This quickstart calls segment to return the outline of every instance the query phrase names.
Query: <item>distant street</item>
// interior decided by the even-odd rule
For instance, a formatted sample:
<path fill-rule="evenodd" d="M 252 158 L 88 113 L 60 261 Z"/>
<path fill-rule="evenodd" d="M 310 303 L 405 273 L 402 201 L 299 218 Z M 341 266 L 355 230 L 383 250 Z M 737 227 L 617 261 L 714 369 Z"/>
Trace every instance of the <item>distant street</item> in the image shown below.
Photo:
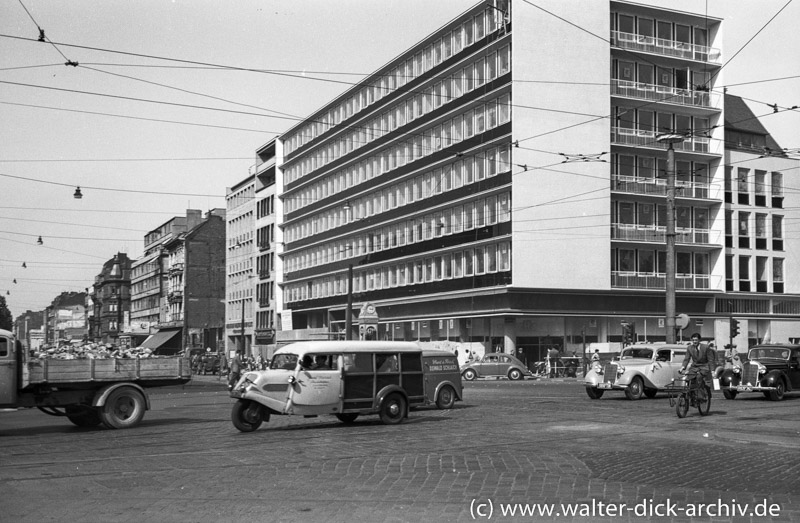
<path fill-rule="evenodd" d="M 465 384 L 465 400 L 450 411 L 416 410 L 399 426 L 383 426 L 375 416 L 361 418 L 350 427 L 332 418 L 275 417 L 254 433 L 239 433 L 230 422 L 231 399 L 217 376 L 201 376 L 185 387 L 153 390 L 151 409 L 140 426 L 129 430 L 79 429 L 66 420 L 33 411 L 0 412 L 0 509 L 4 521 L 156 522 L 175 521 L 357 521 L 669 521 L 800 521 L 800 395 L 790 395 L 782 402 L 769 402 L 759 394 L 745 394 L 730 402 L 715 392 L 709 417 L 703 417 L 693 408 L 686 419 L 678 419 L 666 396 L 632 402 L 619 393 L 608 393 L 600 400 L 590 400 L 577 380 L 476 381 Z M 522 515 L 522 510 L 541 511 L 536 516 Z"/>

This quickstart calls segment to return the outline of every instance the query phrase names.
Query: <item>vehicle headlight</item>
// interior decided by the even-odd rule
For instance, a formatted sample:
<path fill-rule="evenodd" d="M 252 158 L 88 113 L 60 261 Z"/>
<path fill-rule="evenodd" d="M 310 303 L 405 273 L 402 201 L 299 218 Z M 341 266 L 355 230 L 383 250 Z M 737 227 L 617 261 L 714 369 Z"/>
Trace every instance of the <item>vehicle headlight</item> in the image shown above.
<path fill-rule="evenodd" d="M 761 375 L 766 373 L 767 371 L 766 367 L 759 363 L 758 366 L 758 374 Z"/>
<path fill-rule="evenodd" d="M 624 373 L 626 369 L 624 366 L 620 365 L 617 368 L 617 374 L 622 374 Z"/>
<path fill-rule="evenodd" d="M 734 374 L 741 374 L 741 368 L 739 367 L 734 367 L 732 370 Z"/>

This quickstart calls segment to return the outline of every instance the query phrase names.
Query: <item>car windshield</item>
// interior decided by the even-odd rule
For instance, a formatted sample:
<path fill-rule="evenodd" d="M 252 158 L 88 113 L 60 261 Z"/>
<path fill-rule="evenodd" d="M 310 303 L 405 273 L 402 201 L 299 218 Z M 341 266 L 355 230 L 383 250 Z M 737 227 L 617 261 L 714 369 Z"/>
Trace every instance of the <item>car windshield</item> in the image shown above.
<path fill-rule="evenodd" d="M 628 348 L 623 350 L 621 356 L 622 360 L 635 358 L 640 359 L 651 359 L 653 355 L 653 350 L 649 348 Z"/>
<path fill-rule="evenodd" d="M 298 355 L 287 353 L 280 354 L 276 354 L 273 359 L 270 366 L 271 369 L 294 370 L 296 367 L 298 359 Z"/>
<path fill-rule="evenodd" d="M 760 347 L 762 348 L 754 348 L 750 350 L 749 359 L 754 360 L 764 359 L 766 358 L 775 359 L 788 360 L 791 352 L 789 349 L 780 347 L 768 348 Z"/>

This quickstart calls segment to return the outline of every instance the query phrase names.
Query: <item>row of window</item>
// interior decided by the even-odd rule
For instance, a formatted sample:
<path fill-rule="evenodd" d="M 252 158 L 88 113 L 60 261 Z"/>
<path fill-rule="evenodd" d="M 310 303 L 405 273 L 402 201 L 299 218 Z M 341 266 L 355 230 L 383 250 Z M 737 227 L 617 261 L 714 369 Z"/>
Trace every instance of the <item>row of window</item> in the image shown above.
<path fill-rule="evenodd" d="M 131 312 L 136 312 L 144 310 L 153 309 L 158 309 L 160 306 L 161 297 L 157 294 L 143 298 L 139 299 L 132 299 L 131 304 Z"/>
<path fill-rule="evenodd" d="M 357 235 L 345 240 L 329 242 L 285 256 L 285 272 L 291 272 L 364 255 L 379 251 L 416 243 L 473 229 L 510 221 L 511 217 L 510 200 L 510 193 L 504 192 L 426 214 L 420 217 L 405 219 L 364 234 Z"/>
<path fill-rule="evenodd" d="M 254 214 L 252 209 L 238 216 L 232 218 L 227 221 L 227 233 L 226 231 L 227 245 L 229 248 L 234 247 L 242 243 L 253 240 L 254 236 Z"/>
<path fill-rule="evenodd" d="M 265 310 L 263 311 L 258 311 L 256 315 L 256 328 L 259 329 L 274 328 L 275 322 L 275 314 L 273 310 Z"/>
<path fill-rule="evenodd" d="M 346 202 L 347 206 L 339 206 L 287 226 L 284 231 L 286 242 L 292 242 L 345 225 L 353 221 L 360 220 L 446 192 L 468 185 L 510 170 L 510 145 L 503 145 L 480 151 L 473 155 L 463 157 L 456 161 L 412 178 L 401 181 L 369 195 Z"/>
<path fill-rule="evenodd" d="M 612 78 L 640 84 L 647 86 L 675 87 L 681 89 L 695 89 L 705 87 L 709 80 L 711 74 L 707 71 L 693 70 L 688 67 L 681 67 L 677 68 L 657 66 L 653 64 L 622 60 L 614 60 L 612 67 Z"/>
<path fill-rule="evenodd" d="M 503 241 L 418 259 L 379 267 L 355 271 L 353 277 L 353 292 L 358 293 L 427 283 L 499 272 L 511 271 L 511 261 L 510 242 Z M 347 295 L 347 274 L 338 275 L 310 281 L 285 285 L 284 296 L 287 303 L 343 295 Z"/>
<path fill-rule="evenodd" d="M 674 22 L 670 20 L 656 20 L 650 17 L 621 13 L 611 13 L 611 29 L 622 33 L 633 34 L 645 37 L 654 37 L 664 41 L 673 41 L 703 46 L 708 46 L 707 28 L 703 26 L 694 26 Z"/>
<path fill-rule="evenodd" d="M 257 260 L 257 267 L 259 275 L 265 274 L 269 274 L 275 270 L 274 251 L 266 254 L 259 256 Z"/>
<path fill-rule="evenodd" d="M 275 224 L 268 224 L 268 225 L 261 227 L 257 230 L 257 242 L 260 248 L 263 247 L 267 247 L 273 242 L 275 238 L 274 234 L 275 228 Z"/>
<path fill-rule="evenodd" d="M 666 214 L 666 206 L 645 202 L 614 201 L 612 205 L 612 223 L 636 225 L 665 227 L 667 223 Z M 700 229 L 709 229 L 709 209 L 700 207 L 682 206 L 676 206 L 675 211 L 676 228 L 687 229 L 691 228 Z"/>
<path fill-rule="evenodd" d="M 784 216 L 775 214 L 771 215 L 760 213 L 752 213 L 739 210 L 736 222 L 738 234 L 739 238 L 749 238 L 754 229 L 756 239 L 767 239 L 770 228 L 770 220 L 771 222 L 771 237 L 774 239 L 783 239 L 783 222 Z M 726 236 L 733 236 L 734 211 L 726 210 Z"/>
<path fill-rule="evenodd" d="M 639 178 L 648 180 L 657 179 L 665 179 L 667 171 L 667 159 L 648 156 L 637 155 L 613 154 L 611 158 L 612 172 L 615 176 L 621 176 L 631 178 Z M 710 165 L 704 162 L 676 160 L 675 164 L 676 172 L 676 183 L 685 182 L 693 182 L 701 184 L 708 184 L 710 179 L 709 173 Z"/>
<path fill-rule="evenodd" d="M 645 133 L 672 132 L 685 134 L 696 138 L 704 136 L 711 131 L 710 120 L 706 118 L 666 112 L 615 106 L 613 110 L 615 125 L 620 133 L 645 131 Z"/>
<path fill-rule="evenodd" d="M 275 299 L 275 286 L 274 282 L 269 282 L 259 283 L 256 290 L 257 299 L 259 304 L 271 301 Z"/>
<path fill-rule="evenodd" d="M 351 128 L 349 132 L 324 146 L 303 155 L 298 162 L 289 162 L 291 166 L 284 165 L 283 170 L 288 184 L 364 146 L 397 129 L 418 119 L 506 73 L 510 70 L 510 47 L 506 46 L 497 51 L 481 57 L 466 67 L 420 90 L 391 106 L 387 110 L 371 119 Z"/>
<path fill-rule="evenodd" d="M 778 258 L 726 255 L 726 290 L 769 292 L 767 284 L 771 279 L 773 283 L 773 292 L 783 292 L 784 274 L 784 258 Z M 755 268 L 755 278 L 756 286 L 754 290 L 751 285 L 751 276 Z M 734 281 L 738 281 L 738 287 L 734 287 Z"/>
<path fill-rule="evenodd" d="M 348 119 L 428 71 L 495 31 L 501 26 L 501 14 L 493 8 L 488 8 L 483 12 L 478 14 L 410 56 L 379 76 L 375 80 L 343 100 L 313 121 L 297 129 L 286 137 L 284 150 L 287 155 L 326 132 L 330 128 Z"/>
<path fill-rule="evenodd" d="M 612 272 L 633 272 L 641 274 L 664 274 L 666 270 L 666 251 L 661 250 L 620 248 L 612 250 Z M 676 274 L 697 275 L 709 275 L 709 253 L 695 252 L 687 252 L 677 251 L 675 254 Z"/>
<path fill-rule="evenodd" d="M 255 185 L 250 184 L 233 193 L 226 196 L 226 206 L 228 213 L 240 206 L 252 202 L 255 196 Z"/>
<path fill-rule="evenodd" d="M 737 192 L 741 194 L 747 194 L 754 190 L 755 196 L 767 196 L 768 189 L 773 197 L 783 197 L 783 174 L 777 171 L 769 172 L 762 170 L 737 167 L 736 172 L 736 182 Z M 732 192 L 733 166 L 726 166 L 725 177 L 725 192 Z"/>

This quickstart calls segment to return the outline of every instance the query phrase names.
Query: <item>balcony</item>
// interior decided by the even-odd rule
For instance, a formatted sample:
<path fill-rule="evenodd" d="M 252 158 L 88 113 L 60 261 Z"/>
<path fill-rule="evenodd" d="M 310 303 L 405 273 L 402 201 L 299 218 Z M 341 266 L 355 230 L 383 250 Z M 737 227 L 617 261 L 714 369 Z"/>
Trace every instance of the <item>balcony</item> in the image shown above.
<path fill-rule="evenodd" d="M 631 271 L 612 271 L 612 279 L 611 284 L 612 288 L 665 290 L 665 283 L 666 279 L 664 273 L 642 273 Z M 718 290 L 719 277 L 705 274 L 676 274 L 676 290 Z"/>
<path fill-rule="evenodd" d="M 631 176 L 616 175 L 612 175 L 611 184 L 612 191 L 620 192 L 624 193 L 657 196 L 666 196 L 666 180 L 662 178 L 647 178 Z M 722 196 L 722 192 L 719 186 L 706 183 L 696 182 L 676 181 L 676 198 L 695 198 L 704 199 L 721 200 Z"/>
<path fill-rule="evenodd" d="M 184 264 L 185 263 L 181 262 L 179 263 L 175 263 L 169 266 L 169 272 L 170 274 L 183 272 L 184 270 Z"/>
<path fill-rule="evenodd" d="M 664 244 L 666 240 L 666 228 L 661 226 L 649 225 L 642 225 L 619 223 L 614 223 L 611 229 L 611 240 L 617 240 L 637 242 L 659 243 Z M 676 243 L 690 245 L 704 245 L 721 247 L 720 239 L 721 235 L 720 231 L 713 231 L 708 229 L 688 228 L 682 228 L 678 227 L 676 230 Z"/>
<path fill-rule="evenodd" d="M 183 291 L 181 290 L 175 290 L 168 293 L 168 301 L 171 302 L 181 301 L 183 297 Z"/>
<path fill-rule="evenodd" d="M 639 51 L 677 58 L 716 64 L 722 64 L 720 50 L 715 48 L 671 40 L 617 31 L 611 31 L 612 46 L 628 50 Z"/>
<path fill-rule="evenodd" d="M 720 98 L 718 94 L 704 91 L 681 89 L 667 86 L 655 85 L 616 79 L 611 79 L 611 95 L 657 102 L 662 102 L 709 109 L 719 109 Z"/>
<path fill-rule="evenodd" d="M 258 241 L 258 248 L 260 252 L 266 251 L 270 249 L 271 247 L 271 243 L 269 242 L 260 241 L 259 243 Z"/>
<path fill-rule="evenodd" d="M 668 144 L 658 142 L 656 139 L 657 134 L 653 131 L 628 128 L 611 127 L 611 143 L 615 145 L 623 145 L 639 147 L 643 146 L 661 149 L 668 149 Z M 682 142 L 673 144 L 674 151 L 680 151 L 706 153 L 710 153 L 710 138 L 703 136 L 689 136 Z"/>

